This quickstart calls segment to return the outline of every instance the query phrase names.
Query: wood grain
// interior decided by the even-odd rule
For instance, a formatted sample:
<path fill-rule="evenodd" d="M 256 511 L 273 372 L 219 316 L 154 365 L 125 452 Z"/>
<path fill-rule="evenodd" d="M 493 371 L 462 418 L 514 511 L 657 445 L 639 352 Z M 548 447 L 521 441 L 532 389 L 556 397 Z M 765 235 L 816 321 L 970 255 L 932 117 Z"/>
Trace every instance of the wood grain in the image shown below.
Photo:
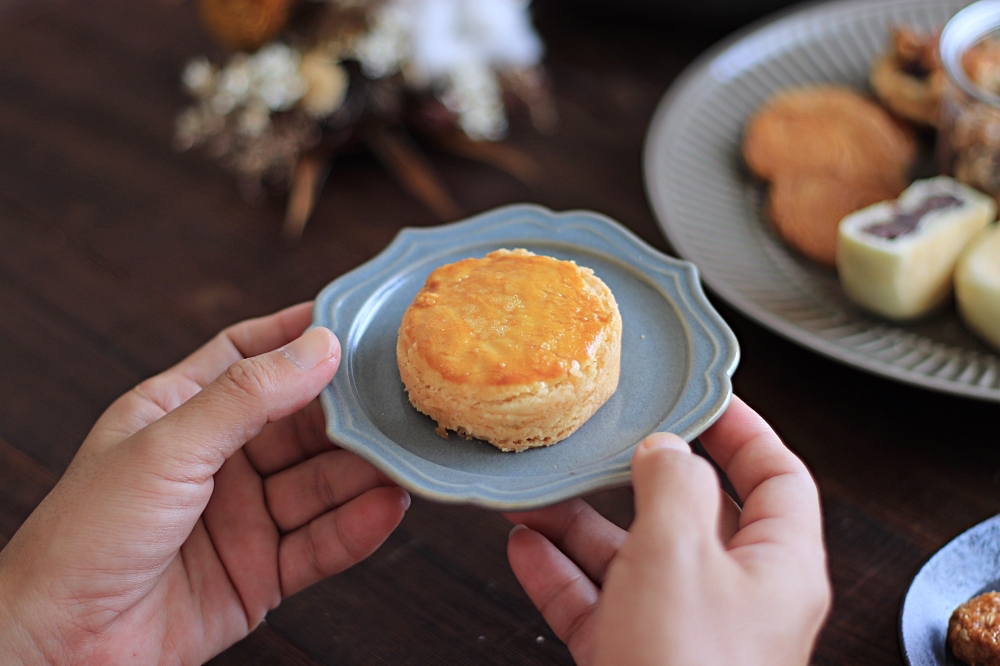
<path fill-rule="evenodd" d="M 177 81 L 185 60 L 202 52 L 218 54 L 196 25 L 194 3 L 67 0 L 14 4 L 0 2 L 0 377 L 0 545 L 6 542 L 66 467 L 99 412 L 131 385 L 177 361 L 227 324 L 312 297 L 325 283 L 377 254 L 403 226 L 433 225 L 437 219 L 364 152 L 338 157 L 298 246 L 280 238 L 285 201 L 279 195 L 254 206 L 241 199 L 234 177 L 197 152 L 177 154 L 171 147 L 174 115 L 187 103 Z M 835 605 L 812 658 L 815 664 L 900 664 L 896 627 L 899 603 L 913 574 L 931 553 L 962 531 L 1000 510 L 1000 452 L 996 435 L 1000 406 L 952 398 L 898 385 L 827 361 L 779 338 L 718 302 L 740 339 L 743 359 L 734 380 L 737 392 L 764 415 L 811 468 L 822 490 Z M 569 664 L 568 651 L 553 636 L 512 577 L 504 552 L 509 525 L 498 515 L 475 508 L 434 505 L 417 499 L 400 527 L 373 558 L 284 602 L 250 637 L 214 659 L 213 664 Z M 644 131 L 660 96 L 685 65 L 720 36 L 667 26 L 587 18 L 571 2 L 537 0 L 532 8 L 545 39 L 560 121 L 557 133 L 540 136 L 524 113 L 513 116 L 510 145 L 538 166 L 532 188 L 496 168 L 427 148 L 428 159 L 462 211 L 472 214 L 506 203 L 533 201 L 555 209 L 590 208 L 617 218 L 656 248 L 669 250 L 647 206 L 640 171 Z M 631 521 L 631 493 L 620 489 L 588 498 L 623 527 Z"/>

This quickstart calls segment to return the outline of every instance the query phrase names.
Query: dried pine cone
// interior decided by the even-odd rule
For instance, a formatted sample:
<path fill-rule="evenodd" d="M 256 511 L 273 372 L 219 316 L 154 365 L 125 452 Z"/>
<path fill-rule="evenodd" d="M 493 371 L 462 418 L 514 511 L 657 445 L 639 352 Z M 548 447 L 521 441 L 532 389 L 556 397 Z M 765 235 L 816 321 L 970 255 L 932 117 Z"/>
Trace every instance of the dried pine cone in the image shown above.
<path fill-rule="evenodd" d="M 263 45 L 283 29 L 287 23 L 290 9 L 296 0 L 200 0 L 199 6 L 201 19 L 212 35 L 227 49 L 253 51 Z"/>

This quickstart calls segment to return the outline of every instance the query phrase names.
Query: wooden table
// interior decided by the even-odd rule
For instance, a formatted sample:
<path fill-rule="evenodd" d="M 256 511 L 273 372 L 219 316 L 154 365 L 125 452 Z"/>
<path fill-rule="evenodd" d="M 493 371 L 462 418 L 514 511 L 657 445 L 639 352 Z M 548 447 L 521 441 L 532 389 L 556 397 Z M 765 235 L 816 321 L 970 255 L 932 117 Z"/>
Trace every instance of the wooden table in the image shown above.
<path fill-rule="evenodd" d="M 224 325 L 310 298 L 328 281 L 377 254 L 403 225 L 433 225 L 436 220 L 368 156 L 346 157 L 337 164 L 299 247 L 280 242 L 281 199 L 254 208 L 240 200 L 233 177 L 202 155 L 171 150 L 174 115 L 187 103 L 177 80 L 185 60 L 209 48 L 189 2 L 98 0 L 0 2 L 0 378 L 0 545 L 4 544 L 63 472 L 93 421 L 116 396 L 189 353 Z M 1000 405 L 963 400 L 895 384 L 828 361 L 779 338 L 718 303 L 739 337 L 744 357 L 735 378 L 736 391 L 771 422 L 814 472 L 823 493 L 835 606 L 814 654 L 817 664 L 900 664 L 896 627 L 899 603 L 912 575 L 930 554 L 965 529 L 1000 510 Z M 401 526 L 371 559 L 286 601 L 251 636 L 214 660 L 219 664 L 565 664 L 571 661 L 516 583 L 504 556 L 508 524 L 499 516 L 477 508 L 442 506 L 416 499 Z M 562 125 L 554 136 L 539 136 L 518 118 L 510 141 L 540 163 L 546 179 L 533 190 L 491 167 L 432 152 L 433 165 L 468 214 L 511 202 L 534 201 L 556 209 L 589 208 L 611 215 L 661 250 L 670 251 L 647 207 L 639 163 L 644 131 L 659 97 L 685 64 L 720 36 L 576 17 L 571 4 L 539 1 L 535 10 L 546 41 Z M 630 493 L 621 489 L 592 497 L 602 511 L 624 526 L 631 520 Z"/>

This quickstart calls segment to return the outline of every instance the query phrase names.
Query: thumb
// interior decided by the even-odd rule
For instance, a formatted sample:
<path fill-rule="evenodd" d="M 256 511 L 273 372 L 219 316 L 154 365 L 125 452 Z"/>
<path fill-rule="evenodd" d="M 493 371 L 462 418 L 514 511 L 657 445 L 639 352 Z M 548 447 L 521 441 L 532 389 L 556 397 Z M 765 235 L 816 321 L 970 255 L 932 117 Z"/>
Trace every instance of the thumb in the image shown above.
<path fill-rule="evenodd" d="M 156 459 L 168 463 L 180 478 L 200 483 L 212 476 L 232 454 L 260 432 L 266 424 L 276 421 L 300 410 L 319 394 L 336 373 L 341 357 L 340 343 L 329 329 L 316 326 L 285 347 L 236 362 L 214 381 L 182 405 L 136 434 L 137 444 L 151 449 Z"/>
<path fill-rule="evenodd" d="M 718 479 L 714 470 L 706 460 L 693 454 L 688 444 L 674 434 L 657 433 L 648 437 L 638 445 L 632 459 L 632 478 L 635 495 L 636 519 L 632 530 L 638 535 L 652 538 L 652 543 L 673 542 L 679 540 L 693 545 L 692 535 L 715 536 L 720 500 Z"/>

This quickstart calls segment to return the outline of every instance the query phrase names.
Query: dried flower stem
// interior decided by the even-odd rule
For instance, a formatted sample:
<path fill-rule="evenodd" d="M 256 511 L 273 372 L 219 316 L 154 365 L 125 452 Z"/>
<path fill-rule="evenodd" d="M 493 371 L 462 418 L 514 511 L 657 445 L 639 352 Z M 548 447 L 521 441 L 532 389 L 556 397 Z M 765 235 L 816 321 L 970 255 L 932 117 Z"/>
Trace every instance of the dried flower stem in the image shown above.
<path fill-rule="evenodd" d="M 521 151 L 503 143 L 484 141 L 473 141 L 465 133 L 455 129 L 441 131 L 429 136 L 430 140 L 443 150 L 464 158 L 491 165 L 508 173 L 530 187 L 539 186 L 544 174 L 536 161 Z"/>
<path fill-rule="evenodd" d="M 405 188 L 444 221 L 456 220 L 462 216 L 462 211 L 441 183 L 435 174 L 431 165 L 409 138 L 386 128 L 377 128 L 364 138 L 375 154 L 400 181 Z"/>
<path fill-rule="evenodd" d="M 316 155 L 302 155 L 297 164 L 288 198 L 288 204 L 282 233 L 286 240 L 296 244 L 300 239 L 305 227 L 315 208 L 324 181 L 329 171 L 329 163 Z"/>

